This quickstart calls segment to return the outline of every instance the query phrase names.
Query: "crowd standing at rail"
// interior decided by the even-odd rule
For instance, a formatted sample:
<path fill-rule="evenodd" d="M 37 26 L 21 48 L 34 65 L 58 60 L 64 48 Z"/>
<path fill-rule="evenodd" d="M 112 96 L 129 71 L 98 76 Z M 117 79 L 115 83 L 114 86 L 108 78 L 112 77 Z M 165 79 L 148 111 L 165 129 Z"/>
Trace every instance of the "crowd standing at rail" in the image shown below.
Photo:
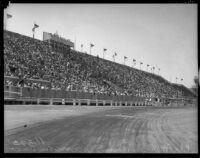
<path fill-rule="evenodd" d="M 168 97 L 175 98 L 178 94 L 182 96 L 191 95 L 186 89 L 176 87 L 161 77 L 156 75 L 123 65 L 96 57 L 80 52 L 74 50 L 66 51 L 65 53 L 57 52 L 47 43 L 43 41 L 41 41 L 15 33 L 4 31 L 4 75 L 7 76 L 19 77 L 19 81 L 15 83 L 8 81 L 4 81 L 5 85 L 21 86 L 34 88 L 49 89 L 75 90 L 94 93 L 103 93 L 117 95 L 130 95 L 143 96 L 148 98 L 153 97 Z M 34 79 L 51 81 L 51 86 L 47 86 L 39 83 L 25 83 L 24 79 Z"/>

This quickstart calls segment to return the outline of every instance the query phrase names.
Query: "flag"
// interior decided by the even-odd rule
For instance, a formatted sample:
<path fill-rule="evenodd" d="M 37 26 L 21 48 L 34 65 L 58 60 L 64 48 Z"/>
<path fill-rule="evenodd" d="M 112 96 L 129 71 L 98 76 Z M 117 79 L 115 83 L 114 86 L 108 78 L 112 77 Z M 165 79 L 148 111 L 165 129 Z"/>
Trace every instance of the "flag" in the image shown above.
<path fill-rule="evenodd" d="M 95 45 L 91 44 L 90 43 L 90 47 L 93 47 Z"/>
<path fill-rule="evenodd" d="M 147 64 L 147 67 L 151 65 Z"/>
<path fill-rule="evenodd" d="M 114 55 L 117 56 L 117 55 L 116 51 Z"/>
<path fill-rule="evenodd" d="M 133 59 L 133 63 L 134 62 L 137 60 Z"/>
<path fill-rule="evenodd" d="M 7 15 L 7 19 L 12 18 L 12 15 L 8 14 Z"/>
<path fill-rule="evenodd" d="M 124 55 L 124 59 L 127 59 L 126 55 L 125 57 Z"/>
<path fill-rule="evenodd" d="M 106 51 L 108 50 L 104 48 L 103 50 Z"/>
<path fill-rule="evenodd" d="M 40 25 L 34 24 L 34 28 L 38 28 L 39 26 Z"/>
<path fill-rule="evenodd" d="M 83 44 L 81 44 L 81 47 L 83 47 Z"/>
<path fill-rule="evenodd" d="M 34 24 L 34 28 L 33 26 L 32 31 L 35 31 L 35 28 L 38 28 L 40 26 L 36 24 Z"/>
<path fill-rule="evenodd" d="M 143 64 L 141 61 L 140 64 Z"/>

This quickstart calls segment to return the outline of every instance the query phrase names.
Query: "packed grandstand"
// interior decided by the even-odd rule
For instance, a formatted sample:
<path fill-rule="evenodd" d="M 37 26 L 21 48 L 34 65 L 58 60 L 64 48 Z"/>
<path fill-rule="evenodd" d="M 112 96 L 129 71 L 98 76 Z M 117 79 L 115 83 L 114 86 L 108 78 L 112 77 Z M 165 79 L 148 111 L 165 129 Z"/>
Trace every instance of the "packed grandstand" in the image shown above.
<path fill-rule="evenodd" d="M 158 98 L 163 97 L 170 98 L 195 97 L 195 95 L 187 88 L 183 85 L 171 83 L 162 77 L 158 75 L 143 71 L 124 65 L 97 57 L 71 49 L 61 52 L 57 51 L 51 47 L 48 42 L 42 41 L 16 33 L 4 30 L 4 85 L 23 87 L 29 87 L 35 89 L 57 89 L 69 91 L 71 90 L 94 93 L 99 93 L 109 95 L 115 95 L 140 96 L 148 98 Z M 51 84 L 45 84 L 38 82 L 25 82 L 28 78 L 37 81 L 47 81 Z M 17 81 L 6 80 L 5 77 L 18 77 Z"/>

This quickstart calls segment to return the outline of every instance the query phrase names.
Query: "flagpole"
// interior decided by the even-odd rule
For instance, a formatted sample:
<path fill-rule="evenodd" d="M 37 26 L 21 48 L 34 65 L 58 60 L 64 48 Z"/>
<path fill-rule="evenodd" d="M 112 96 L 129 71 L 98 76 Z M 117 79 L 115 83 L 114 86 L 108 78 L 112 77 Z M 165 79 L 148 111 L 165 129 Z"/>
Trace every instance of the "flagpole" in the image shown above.
<path fill-rule="evenodd" d="M 107 49 L 104 48 L 103 51 L 103 60 L 105 55 L 105 54 L 107 50 Z"/>
<path fill-rule="evenodd" d="M 33 38 L 34 40 L 35 28 L 32 29 L 33 33 Z"/>
<path fill-rule="evenodd" d="M 76 35 L 75 35 L 74 48 L 75 51 L 76 49 Z"/>
<path fill-rule="evenodd" d="M 83 44 L 81 44 L 81 52 L 83 52 Z"/>
<path fill-rule="evenodd" d="M 7 17 L 8 19 L 7 15 L 8 17 L 7 13 L 7 9 L 4 9 L 4 30 L 7 30 Z"/>

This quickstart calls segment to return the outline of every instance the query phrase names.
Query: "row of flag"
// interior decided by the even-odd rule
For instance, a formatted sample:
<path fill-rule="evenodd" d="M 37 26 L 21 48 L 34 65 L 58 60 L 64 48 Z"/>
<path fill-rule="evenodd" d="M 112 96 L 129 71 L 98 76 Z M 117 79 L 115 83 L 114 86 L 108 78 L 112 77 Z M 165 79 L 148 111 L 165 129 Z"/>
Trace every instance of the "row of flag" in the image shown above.
<path fill-rule="evenodd" d="M 39 25 L 34 23 L 34 25 L 32 29 L 33 33 L 33 37 L 34 39 L 34 35 L 35 29 L 39 27 Z M 91 48 L 94 47 L 94 44 L 90 43 L 90 55 L 91 53 Z M 12 16 L 12 15 L 7 13 L 7 17 L 8 19 L 13 17 Z M 113 57 L 113 58 L 115 62 L 115 58 L 117 55 L 117 53 L 115 52 L 112 57 Z M 129 58 L 126 56 L 124 56 L 124 63 L 125 65 L 125 60 Z M 103 48 L 103 53 L 106 52 L 108 50 L 105 48 Z M 136 60 L 134 59 L 133 58 L 134 66 L 136 64 Z M 142 66 L 143 62 L 140 62 L 140 70 L 141 68 L 141 64 Z M 83 44 L 81 44 L 81 48 L 83 48 Z M 147 64 L 147 68 L 151 65 Z M 152 67 L 153 71 L 155 68 L 156 67 Z M 104 53 L 103 55 L 103 59 L 104 57 Z M 159 71 L 161 70 L 159 69 L 158 69 Z"/>
<path fill-rule="evenodd" d="M 115 58 L 117 55 L 117 53 L 115 52 L 112 57 L 113 57 L 113 58 L 115 62 Z M 124 56 L 124 63 L 125 65 L 125 60 L 129 57 L 125 56 Z M 136 60 L 134 59 L 133 58 L 134 66 L 136 64 Z M 140 62 L 140 68 L 141 70 L 141 65 L 143 65 L 143 62 Z M 106 51 L 108 50 L 105 48 L 103 48 L 104 53 Z M 94 44 L 90 44 L 90 47 L 94 47 Z M 152 67 L 152 70 L 155 70 L 155 67 Z M 81 48 L 83 48 L 83 44 L 81 44 Z M 151 65 L 147 64 L 147 68 Z M 160 68 L 158 68 L 158 71 L 160 71 Z"/>
<path fill-rule="evenodd" d="M 36 24 L 35 24 L 34 25 L 32 29 L 32 31 L 36 31 L 34 30 L 40 26 Z M 6 15 L 7 19 L 14 17 L 12 15 L 7 13 Z"/>

